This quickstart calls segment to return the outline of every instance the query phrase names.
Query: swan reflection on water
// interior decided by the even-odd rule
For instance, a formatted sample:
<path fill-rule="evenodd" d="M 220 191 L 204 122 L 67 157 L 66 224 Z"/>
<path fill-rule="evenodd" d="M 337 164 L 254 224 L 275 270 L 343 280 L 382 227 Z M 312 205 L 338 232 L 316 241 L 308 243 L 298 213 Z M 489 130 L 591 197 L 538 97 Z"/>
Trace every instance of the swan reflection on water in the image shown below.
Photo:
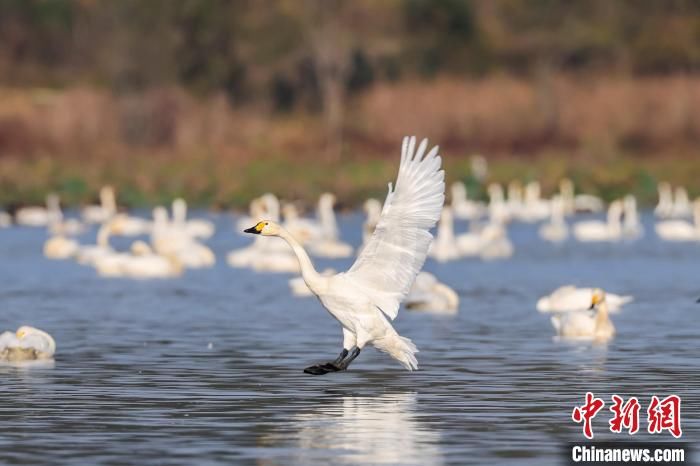
<path fill-rule="evenodd" d="M 343 396 L 335 402 L 324 404 L 320 411 L 298 414 L 292 421 L 296 428 L 289 439 L 293 444 L 292 460 L 301 464 L 326 463 L 377 464 L 443 464 L 443 459 L 439 444 L 440 434 L 418 419 L 415 393 L 394 393 L 377 396 Z M 274 439 L 278 445 L 288 439 Z"/>

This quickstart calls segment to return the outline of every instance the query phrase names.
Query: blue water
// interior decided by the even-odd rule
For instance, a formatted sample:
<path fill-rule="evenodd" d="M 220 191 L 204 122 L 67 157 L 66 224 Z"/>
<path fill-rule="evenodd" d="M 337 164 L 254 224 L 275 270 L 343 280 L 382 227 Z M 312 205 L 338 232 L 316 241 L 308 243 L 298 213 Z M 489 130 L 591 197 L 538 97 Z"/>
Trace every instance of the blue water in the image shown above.
<path fill-rule="evenodd" d="M 301 373 L 304 367 L 336 357 L 342 341 L 340 329 L 315 300 L 290 297 L 285 274 L 261 274 L 226 266 L 225 253 L 250 241 L 234 232 L 231 216 L 215 216 L 218 232 L 210 242 L 219 260 L 213 269 L 186 272 L 182 278 L 150 282 L 99 278 L 93 270 L 68 261 L 47 261 L 41 253 L 45 230 L 14 227 L 0 232 L 0 331 L 26 323 L 49 331 L 59 344 L 54 367 L 32 368 L 0 367 L 0 462 L 4 464 L 301 464 L 555 464 L 560 462 L 562 444 L 584 440 L 579 426 L 571 421 L 571 412 L 589 390 L 607 403 L 594 422 L 595 439 L 626 440 L 628 436 L 608 432 L 610 394 L 639 397 L 642 404 L 641 431 L 646 429 L 646 408 L 651 394 L 682 396 L 684 441 L 698 439 L 700 395 L 700 316 L 699 244 L 671 244 L 659 242 L 646 215 L 646 235 L 637 242 L 586 246 L 571 240 L 556 248 L 539 240 L 534 225 L 514 225 L 509 230 L 517 251 L 511 260 L 486 263 L 470 259 L 441 265 L 429 260 L 425 267 L 459 292 L 461 303 L 458 315 L 447 316 L 401 311 L 394 326 L 418 345 L 420 370 L 411 374 L 383 354 L 367 348 L 346 372 L 314 377 Z M 618 334 L 606 346 L 556 341 L 548 317 L 535 312 L 538 297 L 568 282 L 635 296 L 635 301 L 613 318 Z M 360 243 L 360 215 L 341 216 L 342 236 L 355 244 Z M 653 436 L 639 432 L 632 440 L 673 440 L 669 433 Z M 352 261 L 317 261 L 317 267 L 346 268 Z M 130 241 L 115 239 L 112 244 L 125 249 Z M 94 231 L 81 240 L 94 242 Z"/>

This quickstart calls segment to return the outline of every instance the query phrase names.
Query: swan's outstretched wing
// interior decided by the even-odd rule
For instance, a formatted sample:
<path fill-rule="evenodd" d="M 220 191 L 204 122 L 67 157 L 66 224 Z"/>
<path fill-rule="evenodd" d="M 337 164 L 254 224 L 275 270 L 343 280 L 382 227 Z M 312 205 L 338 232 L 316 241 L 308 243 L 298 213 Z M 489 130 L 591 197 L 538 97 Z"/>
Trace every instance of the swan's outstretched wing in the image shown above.
<path fill-rule="evenodd" d="M 425 138 L 416 149 L 416 137 L 406 137 L 403 141 L 400 166 L 395 188 L 389 183 L 389 191 L 382 210 L 381 216 L 374 233 L 350 270 L 346 273 L 346 277 L 368 294 L 374 303 L 391 319 L 396 317 L 401 301 L 405 298 L 424 263 L 432 238 L 430 230 L 438 221 L 444 202 L 444 172 L 441 168 L 441 158 L 438 154 L 438 146 L 433 147 L 426 155 L 428 142 Z"/>

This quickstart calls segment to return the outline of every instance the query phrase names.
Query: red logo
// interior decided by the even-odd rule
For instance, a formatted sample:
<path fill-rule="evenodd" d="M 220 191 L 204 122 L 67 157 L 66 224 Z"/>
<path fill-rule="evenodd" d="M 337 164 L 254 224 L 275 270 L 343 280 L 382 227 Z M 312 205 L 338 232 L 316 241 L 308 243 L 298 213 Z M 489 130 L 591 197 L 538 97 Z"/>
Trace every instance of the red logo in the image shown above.
<path fill-rule="evenodd" d="M 660 401 L 657 396 L 652 396 L 647 412 L 648 418 L 648 432 L 651 434 L 660 433 L 666 429 L 676 438 L 681 437 L 682 433 L 680 421 L 681 398 L 675 395 L 671 395 Z"/>
<path fill-rule="evenodd" d="M 647 429 L 650 434 L 655 434 L 667 431 L 677 438 L 682 437 L 681 422 L 681 398 L 676 395 L 671 395 L 661 400 L 655 395 L 651 397 L 647 412 Z M 609 409 L 613 413 L 613 417 L 608 421 L 610 431 L 614 433 L 622 433 L 624 428 L 629 435 L 633 435 L 639 431 L 639 418 L 641 407 L 639 400 L 635 397 L 631 397 L 626 401 L 618 395 L 612 395 L 612 404 Z M 583 433 L 586 438 L 594 439 L 592 424 L 593 419 L 604 406 L 605 402 L 601 399 L 594 396 L 592 392 L 586 392 L 585 403 L 581 406 L 577 406 L 573 409 L 572 416 L 573 421 L 579 424 L 583 423 Z"/>
<path fill-rule="evenodd" d="M 632 396 L 623 406 L 623 399 L 617 395 L 612 395 L 613 404 L 610 408 L 614 415 L 614 417 L 609 422 L 611 432 L 618 433 L 622 432 L 623 427 L 627 429 L 629 434 L 632 435 L 636 433 L 639 429 L 639 414 L 641 407 L 637 398 Z"/>
<path fill-rule="evenodd" d="M 572 419 L 577 423 L 584 422 L 583 432 L 587 439 L 593 439 L 592 420 L 596 415 L 604 406 L 604 400 L 597 398 L 590 392 L 586 392 L 586 403 L 580 407 L 579 406 L 575 407 L 572 413 Z"/>

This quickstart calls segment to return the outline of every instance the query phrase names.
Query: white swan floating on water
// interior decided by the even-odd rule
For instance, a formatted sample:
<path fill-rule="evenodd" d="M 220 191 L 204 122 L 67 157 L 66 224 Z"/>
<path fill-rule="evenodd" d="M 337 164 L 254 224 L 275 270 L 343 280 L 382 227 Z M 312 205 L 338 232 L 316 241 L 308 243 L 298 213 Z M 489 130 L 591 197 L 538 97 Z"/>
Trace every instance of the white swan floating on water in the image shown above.
<path fill-rule="evenodd" d="M 619 241 L 623 235 L 621 218 L 623 213 L 623 206 L 621 201 L 617 200 L 611 203 L 608 209 L 607 217 L 607 221 L 593 220 L 579 222 L 574 225 L 573 230 L 575 238 L 579 241 L 584 242 L 606 242 Z"/>
<path fill-rule="evenodd" d="M 536 307 L 539 312 L 544 313 L 567 312 L 585 310 L 589 308 L 591 300 L 595 290 L 594 288 L 579 288 L 573 285 L 566 285 L 558 288 L 549 295 L 544 296 L 538 300 Z M 624 305 L 633 301 L 633 296 L 627 295 L 619 295 L 611 293 L 606 293 L 606 302 L 609 307 L 609 311 L 613 313 L 620 311 Z"/>
<path fill-rule="evenodd" d="M 451 185 L 451 208 L 455 217 L 464 220 L 475 220 L 483 216 L 486 210 L 486 207 L 484 203 L 479 202 L 468 199 L 466 186 L 461 182 L 456 182 Z"/>
<path fill-rule="evenodd" d="M 99 196 L 100 200 L 100 204 L 96 205 L 89 205 L 84 207 L 81 211 L 81 216 L 86 223 L 97 224 L 104 223 L 114 216 L 117 212 L 116 195 L 115 197 L 114 189 L 110 186 L 103 186 L 100 191 Z"/>
<path fill-rule="evenodd" d="M 569 229 L 564 217 L 565 215 L 565 210 L 564 201 L 561 195 L 555 195 L 551 201 L 550 206 L 550 218 L 549 222 L 542 224 L 538 231 L 540 237 L 548 242 L 559 243 L 565 241 L 569 235 Z"/>
<path fill-rule="evenodd" d="M 46 258 L 53 259 L 66 259 L 74 257 L 78 253 L 80 246 L 78 242 L 72 239 L 67 238 L 62 235 L 55 235 L 46 240 L 44 244 L 43 251 Z"/>
<path fill-rule="evenodd" d="M 36 206 L 29 206 L 18 209 L 15 213 L 15 220 L 18 225 L 36 227 L 47 226 L 54 222 L 60 222 L 62 219 L 59 197 L 55 194 L 49 194 L 46 199 L 46 207 Z"/>
<path fill-rule="evenodd" d="M 7 331 L 0 334 L 0 361 L 9 362 L 14 362 L 40 360 L 51 360 L 56 350 L 56 345 L 54 340 L 47 332 L 28 326 L 21 326 L 15 333 Z"/>
<path fill-rule="evenodd" d="M 429 312 L 441 314 L 456 314 L 459 307 L 459 296 L 454 290 L 445 284 L 438 281 L 433 274 L 423 271 L 418 274 L 412 287 L 405 301 L 406 310 Z"/>
<path fill-rule="evenodd" d="M 662 240 L 678 242 L 687 241 L 700 241 L 700 199 L 696 199 L 693 204 L 693 223 L 683 220 L 668 220 L 659 222 L 655 224 L 655 230 L 657 234 Z"/>
<path fill-rule="evenodd" d="M 272 221 L 262 221 L 244 231 L 253 234 L 281 237 L 289 243 L 299 261 L 303 280 L 328 311 L 341 324 L 343 332 L 343 348 L 339 356 L 332 362 L 307 367 L 304 372 L 316 375 L 345 370 L 367 344 L 387 353 L 409 370 L 417 369 L 418 365 L 415 355 L 417 348 L 408 338 L 401 337 L 389 322 L 397 316 L 401 302 L 405 298 L 424 263 L 432 237 L 429 231 L 438 220 L 444 201 L 444 175 L 437 146 L 426 153 L 428 141 L 424 139 L 416 149 L 415 137 L 403 139 L 400 167 L 395 187 L 390 186 L 379 223 L 371 239 L 348 272 L 325 277 L 316 272 L 309 256 L 296 239 L 286 230 Z"/>
<path fill-rule="evenodd" d="M 565 338 L 604 341 L 611 339 L 615 333 L 615 328 L 609 317 L 609 312 L 606 300 L 606 293 L 600 289 L 595 289 L 592 294 L 589 306 L 590 310 L 582 311 L 574 311 L 557 314 L 551 317 L 551 323 L 557 332 L 558 336 Z"/>
<path fill-rule="evenodd" d="M 310 252 L 315 256 L 327 258 L 343 258 L 350 257 L 353 253 L 353 247 L 339 239 L 339 233 L 334 211 L 335 197 L 332 193 L 325 193 L 320 196 L 318 204 L 318 216 L 321 234 L 319 238 L 313 240 L 309 245 Z"/>

